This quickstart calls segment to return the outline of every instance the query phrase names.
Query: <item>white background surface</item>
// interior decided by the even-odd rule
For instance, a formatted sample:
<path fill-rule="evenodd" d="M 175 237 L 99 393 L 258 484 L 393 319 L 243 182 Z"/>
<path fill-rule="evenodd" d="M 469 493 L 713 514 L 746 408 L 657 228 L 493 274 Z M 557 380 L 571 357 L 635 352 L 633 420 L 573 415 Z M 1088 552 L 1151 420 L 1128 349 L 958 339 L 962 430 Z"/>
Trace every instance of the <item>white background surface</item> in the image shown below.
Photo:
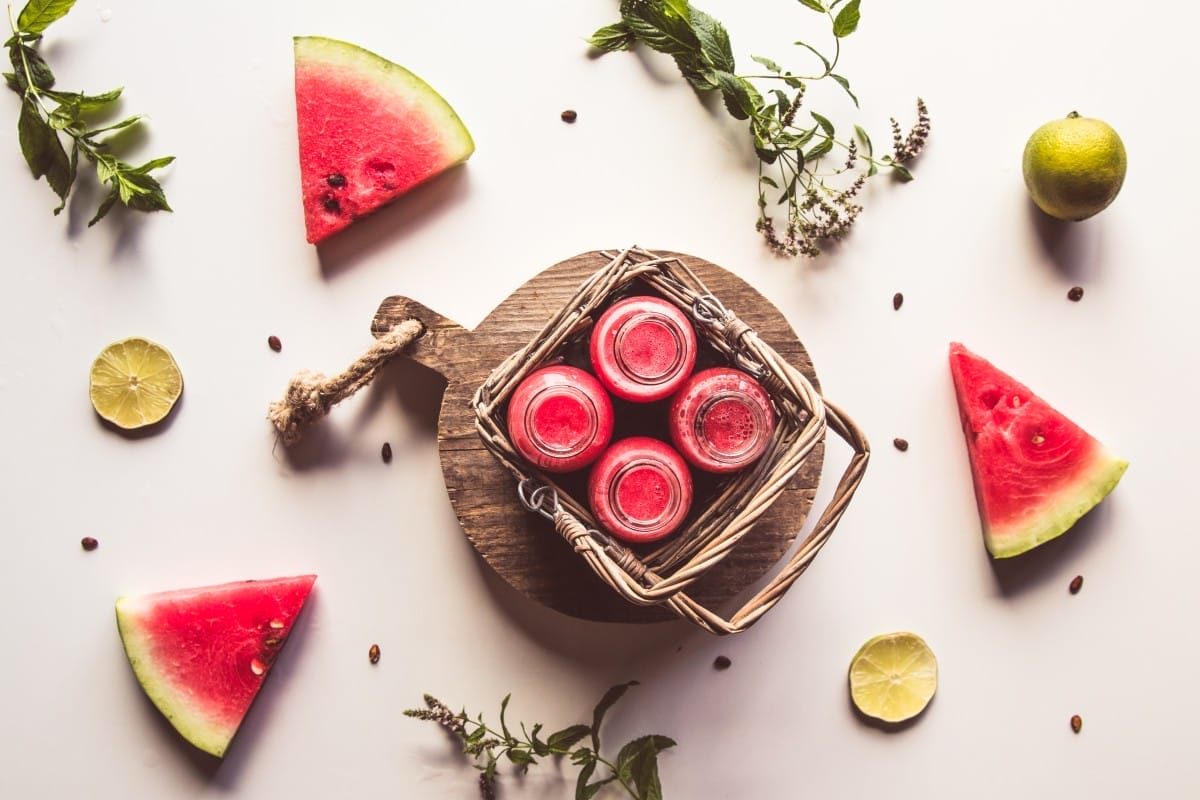
<path fill-rule="evenodd" d="M 754 233 L 754 165 L 741 127 L 699 102 L 666 59 L 619 54 L 589 60 L 583 38 L 617 17 L 615 2 L 81 3 L 48 33 L 44 51 L 65 89 L 126 87 L 125 110 L 152 115 L 139 156 L 178 155 L 163 183 L 176 214 L 114 217 L 86 230 L 95 197 L 54 218 L 50 188 L 29 178 L 16 141 L 17 98 L 0 98 L 4 291 L 0 292 L 2 459 L 0 798 L 474 797 L 474 776 L 435 727 L 400 716 L 427 691 L 493 718 L 501 696 L 512 691 L 512 716 L 557 727 L 584 720 L 607 685 L 634 678 L 643 682 L 611 713 L 609 746 L 654 731 L 679 740 L 661 760 L 666 798 L 1192 796 L 1200 790 L 1194 735 L 1198 540 L 1194 528 L 1194 306 L 1200 283 L 1191 252 L 1196 209 L 1188 179 L 1198 58 L 1192 32 L 1163 10 L 1113 2 L 905 3 L 868 0 L 841 64 L 863 103 L 857 113 L 837 93 L 811 93 L 840 127 L 858 121 L 886 144 L 890 114 L 909 126 L 918 93 L 933 113 L 933 136 L 909 186 L 872 180 L 856 233 L 814 263 L 774 259 Z M 398 364 L 286 454 L 263 417 L 296 369 L 338 370 L 370 342 L 367 325 L 383 296 L 404 293 L 470 327 L 537 271 L 579 252 L 634 243 L 695 253 L 735 271 L 778 304 L 811 352 L 825 391 L 864 427 L 876 450 L 864 483 L 836 535 L 782 603 L 746 635 L 719 641 L 679 623 L 634 628 L 574 621 L 523 599 L 484 568 L 463 536 L 444 492 L 434 433 L 441 382 L 410 364 Z M 442 91 L 471 128 L 479 149 L 466 167 L 412 194 L 318 250 L 306 244 L 298 199 L 291 35 L 320 34 L 351 40 L 409 67 Z M 131 676 L 112 617 L 118 594 L 313 571 L 320 576 L 307 611 L 223 764 L 194 753 L 159 717 Z M 946 361 L 946 343 L 956 339 L 997 362 L 1132 462 L 1116 493 L 1065 538 L 1000 568 L 984 552 Z M 1099 217 L 1074 226 L 1045 223 L 1026 201 L 1019 155 L 1030 131 L 1072 109 L 1110 121 L 1128 146 L 1130 173 L 1119 200 Z M 171 348 L 185 373 L 185 396 L 165 431 L 128 439 L 100 425 L 87 400 L 87 368 L 104 344 L 136 334 Z M 856 719 L 844 688 L 847 661 L 868 636 L 902 628 L 922 633 L 940 658 L 941 689 L 925 716 L 904 731 L 883 732 Z M 803 69 L 795 38 L 824 42 L 822 19 L 789 0 L 711 0 L 701 6 L 727 24 L 743 72 L 754 52 Z M 505 775 L 503 797 L 570 797 L 575 771 L 546 764 L 522 782 Z M 849 454 L 831 442 L 823 498 Z M 1074 574 L 1087 579 L 1078 597 L 1066 591 Z M 101 540 L 96 553 L 79 549 L 84 534 Z M 719 653 L 734 661 L 724 673 L 710 666 Z M 558 120 L 565 107 L 580 112 L 573 127 Z M 366 661 L 371 642 L 384 651 L 378 666 Z"/>

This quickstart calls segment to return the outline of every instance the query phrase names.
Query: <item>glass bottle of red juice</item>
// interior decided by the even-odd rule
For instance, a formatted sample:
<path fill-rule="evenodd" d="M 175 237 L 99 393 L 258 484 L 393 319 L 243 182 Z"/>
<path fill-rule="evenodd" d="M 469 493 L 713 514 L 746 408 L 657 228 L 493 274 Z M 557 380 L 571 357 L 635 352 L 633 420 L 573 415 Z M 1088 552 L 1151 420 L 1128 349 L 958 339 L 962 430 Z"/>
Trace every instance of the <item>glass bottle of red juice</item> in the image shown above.
<path fill-rule="evenodd" d="M 731 473 L 748 466 L 760 458 L 769 446 L 775 423 L 775 414 L 768 394 L 759 382 L 745 372 L 725 367 L 715 367 L 695 373 L 673 398 L 668 418 L 671 439 L 678 451 L 696 468 L 715 473 Z"/>
<path fill-rule="evenodd" d="M 593 463 L 607 447 L 612 437 L 614 418 L 611 400 L 599 382 L 589 373 L 572 366 L 556 365 L 537 370 L 523 380 L 510 399 L 507 414 L 508 431 L 514 447 L 529 461 L 547 472 L 564 473 L 580 469 Z"/>
<path fill-rule="evenodd" d="M 593 467 L 589 477 L 588 492 L 591 509 L 599 522 L 608 532 L 630 543 L 642 543 L 656 541 L 673 533 L 686 518 L 692 502 L 693 490 L 691 476 L 685 461 L 675 450 L 662 441 L 648 437 L 636 436 L 617 441 L 602 454 Z"/>
<path fill-rule="evenodd" d="M 692 371 L 696 360 L 697 342 L 695 331 L 686 315 L 675 305 L 654 296 L 634 296 L 615 303 L 601 315 L 591 334 L 590 351 L 593 368 L 602 384 L 617 397 L 636 402 L 651 402 L 668 397 L 676 391 Z"/>

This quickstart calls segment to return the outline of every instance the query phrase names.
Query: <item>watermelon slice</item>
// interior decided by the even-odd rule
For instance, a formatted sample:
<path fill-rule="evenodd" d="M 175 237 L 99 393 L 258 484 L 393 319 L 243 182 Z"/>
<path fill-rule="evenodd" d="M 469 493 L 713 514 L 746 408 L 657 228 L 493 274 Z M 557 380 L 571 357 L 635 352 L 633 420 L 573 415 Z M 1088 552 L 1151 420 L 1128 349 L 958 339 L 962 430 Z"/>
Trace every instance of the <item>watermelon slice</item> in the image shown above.
<path fill-rule="evenodd" d="M 137 679 L 149 697 L 186 740 L 205 752 L 222 757 L 284 644 L 317 576 L 301 576 L 234 583 L 121 598 L 116 601 L 116 616 L 123 645 Z"/>
<path fill-rule="evenodd" d="M 294 37 L 295 85 L 303 204 L 308 242 L 316 244 L 423 182 L 466 160 L 476 148 L 469 132 L 449 104 L 433 88 L 407 70 L 351 43 L 320 37 Z"/>
<path fill-rule="evenodd" d="M 972 470 L 975 492 L 987 549 L 995 559 L 1019 555 L 1062 534 L 1113 490 L 1129 464 L 1016 380 L 958 343 L 950 344 L 950 364 Z"/>

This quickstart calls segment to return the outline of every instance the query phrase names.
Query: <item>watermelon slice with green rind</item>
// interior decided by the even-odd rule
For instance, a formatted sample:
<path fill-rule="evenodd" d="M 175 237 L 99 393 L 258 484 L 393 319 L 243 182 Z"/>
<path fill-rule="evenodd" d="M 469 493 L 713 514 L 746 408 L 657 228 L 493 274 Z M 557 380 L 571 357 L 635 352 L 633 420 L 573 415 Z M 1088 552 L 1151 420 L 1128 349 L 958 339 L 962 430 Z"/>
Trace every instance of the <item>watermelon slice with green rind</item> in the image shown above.
<path fill-rule="evenodd" d="M 975 491 L 986 547 L 995 559 L 1017 556 L 1064 533 L 1114 489 L 1129 464 L 1021 383 L 958 343 L 950 344 L 950 365 L 972 470 Z"/>
<path fill-rule="evenodd" d="M 416 186 L 466 160 L 476 149 L 471 135 L 451 106 L 428 84 L 408 70 L 356 45 L 328 37 L 294 37 L 295 90 L 303 205 L 308 242 L 319 243 Z"/>
<path fill-rule="evenodd" d="M 149 698 L 188 742 L 215 756 L 222 757 L 270 671 L 272 665 L 288 637 L 317 577 L 313 574 L 266 580 L 247 581 L 119 598 L 116 603 L 116 616 L 122 642 L 134 673 Z"/>

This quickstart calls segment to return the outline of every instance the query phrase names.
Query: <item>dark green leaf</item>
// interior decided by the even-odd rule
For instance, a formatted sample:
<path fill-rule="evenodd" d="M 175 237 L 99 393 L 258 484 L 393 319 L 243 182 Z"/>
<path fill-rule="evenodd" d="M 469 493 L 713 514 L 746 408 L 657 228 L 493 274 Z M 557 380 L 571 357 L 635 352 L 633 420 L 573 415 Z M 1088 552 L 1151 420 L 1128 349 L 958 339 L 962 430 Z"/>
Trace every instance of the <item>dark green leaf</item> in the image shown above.
<path fill-rule="evenodd" d="M 713 83 L 708 76 L 711 71 L 704 60 L 699 39 L 688 20 L 662 4 L 645 2 L 622 4 L 623 20 L 639 41 L 654 50 L 672 56 L 682 75 L 698 90 L 707 90 L 713 88 Z"/>
<path fill-rule="evenodd" d="M 86 138 L 90 139 L 98 134 L 123 130 L 136 124 L 141 120 L 143 115 L 138 114 L 128 117 L 116 123 L 98 128 L 87 130 Z"/>
<path fill-rule="evenodd" d="M 619 753 L 617 761 L 617 772 L 621 780 L 627 783 L 632 782 L 638 790 L 638 796 L 644 800 L 661 800 L 662 792 L 657 763 L 657 756 L 659 752 L 675 745 L 671 738 L 655 735 L 651 735 L 638 738 L 626 744 Z"/>
<path fill-rule="evenodd" d="M 834 126 L 830 120 L 823 116 L 815 112 L 810 111 L 810 114 L 824 132 L 829 136 L 834 136 L 835 132 Z"/>
<path fill-rule="evenodd" d="M 832 68 L 832 65 L 828 58 L 812 46 L 802 41 L 796 41 L 794 44 L 805 48 L 814 54 L 820 59 L 824 66 L 824 74 L 829 74 Z"/>
<path fill-rule="evenodd" d="M 35 179 L 47 174 L 55 158 L 54 149 L 62 149 L 56 134 L 45 119 L 41 116 L 40 109 L 35 98 L 27 95 L 22 102 L 18 123 L 19 144 L 32 175 Z"/>
<path fill-rule="evenodd" d="M 838 13 L 835 18 L 833 28 L 834 35 L 839 38 L 845 38 L 856 30 L 860 20 L 860 0 L 850 0 Z"/>
<path fill-rule="evenodd" d="M 782 67 L 776 62 L 769 58 L 758 56 L 752 56 L 752 60 L 760 64 L 773 73 L 778 74 L 782 72 Z"/>
<path fill-rule="evenodd" d="M 590 800 L 599 790 L 602 784 L 597 784 L 589 787 L 588 782 L 595 769 L 596 761 L 590 761 L 583 766 L 577 778 L 575 796 L 576 800 Z"/>
<path fill-rule="evenodd" d="M 630 49 L 635 40 L 634 35 L 623 22 L 599 28 L 588 40 L 589 45 L 604 52 L 616 52 Z"/>
<path fill-rule="evenodd" d="M 769 176 L 763 175 L 759 179 L 761 183 L 768 185 L 776 189 L 780 188 L 779 187 L 777 182 Z"/>
<path fill-rule="evenodd" d="M 600 749 L 599 736 L 600 728 L 605 715 L 612 706 L 619 701 L 629 688 L 638 685 L 637 680 L 616 685 L 608 689 L 605 694 L 595 707 L 593 714 L 593 721 L 591 727 L 592 749 L 596 751 Z"/>
<path fill-rule="evenodd" d="M 703 11 L 693 8 L 690 13 L 691 26 L 700 44 L 701 52 L 705 62 L 714 70 L 733 72 L 735 68 L 735 62 L 728 33 L 721 23 Z"/>
<path fill-rule="evenodd" d="M 841 75 L 830 73 L 829 77 L 839 84 L 854 103 L 856 107 L 859 107 L 859 102 L 857 97 L 850 89 L 849 81 Z"/>
<path fill-rule="evenodd" d="M 99 110 L 119 98 L 123 91 L 123 86 L 119 88 L 96 95 L 79 95 L 80 108 L 83 113 L 93 112 Z"/>
<path fill-rule="evenodd" d="M 826 9 L 820 0 L 798 0 L 801 4 L 813 10 L 821 13 L 825 13 Z"/>
<path fill-rule="evenodd" d="M 867 131 L 859 125 L 855 125 L 855 131 L 858 138 L 864 147 L 868 157 L 873 156 L 873 146 Z"/>
<path fill-rule="evenodd" d="M 778 159 L 779 155 L 778 151 L 755 146 L 755 151 L 760 161 L 768 165 L 773 164 Z"/>
<path fill-rule="evenodd" d="M 551 749 L 559 751 L 568 750 L 590 733 L 590 727 L 582 724 L 576 724 L 555 732 L 549 736 L 547 743 Z"/>
<path fill-rule="evenodd" d="M 898 163 L 892 162 L 890 166 L 893 172 L 901 181 L 906 182 L 913 180 L 913 175 L 907 168 Z"/>
<path fill-rule="evenodd" d="M 123 172 L 118 175 L 118 192 L 121 196 L 122 202 L 138 211 L 172 211 L 157 180 L 148 175 L 130 172 Z M 124 198 L 127 191 L 130 198 Z"/>
<path fill-rule="evenodd" d="M 23 75 L 16 73 L 4 72 L 3 76 L 8 87 L 15 92 L 19 94 L 24 94 L 26 86 Z"/>
<path fill-rule="evenodd" d="M 505 695 L 500 706 L 500 710 L 499 719 L 502 733 L 505 739 L 510 740 L 513 738 L 507 726 L 505 716 L 508 705 L 511 699 L 511 693 Z"/>
<path fill-rule="evenodd" d="M 49 124 L 56 130 L 61 130 L 66 128 L 77 121 L 80 113 L 80 105 L 78 100 L 69 100 L 60 104 L 50 113 L 49 120 Z"/>
<path fill-rule="evenodd" d="M 833 144 L 832 139 L 826 138 L 813 147 L 804 156 L 806 162 L 811 162 L 823 156 L 832 150 Z"/>
<path fill-rule="evenodd" d="M 23 43 L 10 49 L 10 61 L 16 73 L 25 78 L 26 64 L 35 87 L 42 89 L 48 89 L 52 87 L 55 81 L 55 77 L 47 64 L 37 51 Z"/>
<path fill-rule="evenodd" d="M 521 767 L 526 767 L 532 764 L 536 764 L 536 760 L 526 750 L 509 749 L 506 754 L 510 762 Z"/>
<path fill-rule="evenodd" d="M 116 202 L 118 198 L 118 193 L 114 191 L 109 193 L 99 207 L 95 215 L 91 218 L 87 224 L 89 228 L 94 225 L 103 218 L 104 218 Z"/>
<path fill-rule="evenodd" d="M 582 765 L 596 761 L 596 754 L 590 748 L 584 747 L 579 747 L 570 753 L 570 759 L 573 764 L 578 765 Z"/>
<path fill-rule="evenodd" d="M 463 740 L 464 744 L 473 744 L 482 740 L 486 734 L 486 728 L 480 726 L 470 733 L 463 736 Z"/>
<path fill-rule="evenodd" d="M 788 73 L 783 76 L 783 80 L 790 88 L 799 89 L 804 86 L 804 82 L 799 78 Z"/>
<path fill-rule="evenodd" d="M 75 4 L 75 0 L 30 0 L 18 16 L 17 27 L 23 32 L 33 34 L 40 34 L 51 24 L 67 14 Z"/>
<path fill-rule="evenodd" d="M 758 109 L 762 99 L 746 80 L 727 72 L 719 71 L 715 73 L 717 84 L 721 92 L 726 107 L 730 114 L 737 119 L 747 119 Z"/>

